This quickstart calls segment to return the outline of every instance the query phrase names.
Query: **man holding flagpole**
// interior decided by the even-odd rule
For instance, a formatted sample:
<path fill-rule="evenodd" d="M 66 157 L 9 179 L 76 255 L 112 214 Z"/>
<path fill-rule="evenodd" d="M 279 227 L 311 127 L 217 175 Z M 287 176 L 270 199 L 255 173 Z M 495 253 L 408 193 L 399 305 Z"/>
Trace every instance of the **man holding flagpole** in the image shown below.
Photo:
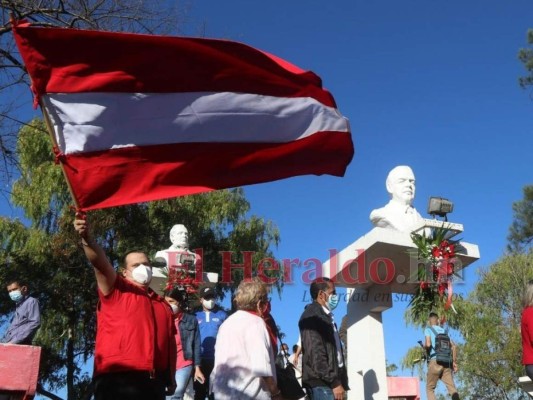
<path fill-rule="evenodd" d="M 97 283 L 99 300 L 97 311 L 97 329 L 94 359 L 94 399 L 99 400 L 163 400 L 175 390 L 175 380 L 176 350 L 174 338 L 175 330 L 170 307 L 164 300 L 149 288 L 152 272 L 149 260 L 145 253 L 138 251 L 132 251 L 126 254 L 118 274 L 102 249 L 92 237 L 87 221 L 77 214 L 73 225 L 80 236 L 85 254 L 93 266 Z"/>

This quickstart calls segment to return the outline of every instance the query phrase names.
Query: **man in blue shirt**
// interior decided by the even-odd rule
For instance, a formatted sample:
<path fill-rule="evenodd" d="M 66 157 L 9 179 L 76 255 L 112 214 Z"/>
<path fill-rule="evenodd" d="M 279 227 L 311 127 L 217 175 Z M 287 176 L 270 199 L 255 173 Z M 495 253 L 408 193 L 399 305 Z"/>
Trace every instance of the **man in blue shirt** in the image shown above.
<path fill-rule="evenodd" d="M 200 368 L 206 380 L 202 383 L 194 380 L 195 400 L 204 400 L 209 391 L 209 377 L 214 366 L 215 347 L 216 339 L 219 328 L 227 316 L 226 312 L 219 308 L 216 304 L 216 293 L 214 289 L 210 287 L 203 287 L 199 292 L 202 310 L 197 312 L 196 316 L 199 326 L 201 341 L 201 363 Z M 209 398 L 212 400 L 214 396 L 210 395 Z"/>
<path fill-rule="evenodd" d="M 33 337 L 40 325 L 40 313 L 38 301 L 34 298 L 28 295 L 28 286 L 19 280 L 13 280 L 7 286 L 7 290 L 11 299 L 16 303 L 16 307 L 14 315 L 10 325 L 7 330 L 2 341 L 6 343 L 24 345 L 31 345 Z"/>
<path fill-rule="evenodd" d="M 436 357 L 435 346 L 436 335 L 447 332 L 439 325 L 438 316 L 436 313 L 430 313 L 429 318 L 429 324 L 424 331 L 425 341 L 425 347 L 429 355 L 426 389 L 427 399 L 430 400 L 436 400 L 435 394 L 434 392 L 439 379 L 446 385 L 447 389 L 453 400 L 460 400 L 453 378 L 452 370 L 453 367 L 453 372 L 457 372 L 456 354 L 454 342 L 451 342 L 452 353 L 452 368 L 448 366 L 444 366 L 437 363 Z"/>

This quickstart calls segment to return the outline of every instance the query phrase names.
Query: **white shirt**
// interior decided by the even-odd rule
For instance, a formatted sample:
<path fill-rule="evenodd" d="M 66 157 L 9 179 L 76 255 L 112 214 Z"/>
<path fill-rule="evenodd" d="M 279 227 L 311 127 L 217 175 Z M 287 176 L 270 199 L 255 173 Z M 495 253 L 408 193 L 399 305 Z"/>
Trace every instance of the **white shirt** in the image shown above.
<path fill-rule="evenodd" d="M 210 379 L 211 390 L 217 400 L 259 399 L 270 400 L 271 395 L 261 377 L 272 377 L 276 380 L 275 367 L 275 359 L 268 332 L 264 320 L 258 316 L 245 311 L 237 311 L 225 320 L 219 330 L 215 346 L 215 363 Z"/>
<path fill-rule="evenodd" d="M 331 322 L 334 330 L 335 343 L 337 352 L 337 358 L 339 368 L 344 366 L 343 360 L 342 349 L 342 347 L 340 337 L 338 333 L 337 327 L 334 321 L 334 317 L 332 312 L 326 307 L 322 306 L 323 309 L 326 314 L 331 318 Z"/>

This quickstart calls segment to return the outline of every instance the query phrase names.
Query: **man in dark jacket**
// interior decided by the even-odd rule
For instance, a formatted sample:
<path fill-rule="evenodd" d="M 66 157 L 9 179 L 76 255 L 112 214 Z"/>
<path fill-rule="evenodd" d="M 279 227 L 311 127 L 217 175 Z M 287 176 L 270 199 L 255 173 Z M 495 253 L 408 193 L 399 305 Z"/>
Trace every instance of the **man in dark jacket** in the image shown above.
<path fill-rule="evenodd" d="M 306 307 L 299 321 L 299 326 L 302 342 L 303 363 L 302 367 L 303 371 L 302 383 L 310 392 L 312 400 L 342 400 L 348 387 L 346 370 L 340 338 L 331 312 L 338 303 L 338 299 L 333 282 L 327 278 L 318 278 L 311 284 L 310 293 L 313 302 Z"/>

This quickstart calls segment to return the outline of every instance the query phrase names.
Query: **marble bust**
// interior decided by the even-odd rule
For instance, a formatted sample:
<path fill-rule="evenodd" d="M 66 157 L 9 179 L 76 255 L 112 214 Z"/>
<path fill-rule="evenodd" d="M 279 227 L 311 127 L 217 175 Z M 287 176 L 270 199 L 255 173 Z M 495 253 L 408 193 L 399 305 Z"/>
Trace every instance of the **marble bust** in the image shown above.
<path fill-rule="evenodd" d="M 171 229 L 169 235 L 171 246 L 167 249 L 158 251 L 155 256 L 156 261 L 162 263 L 164 262 L 166 267 L 179 267 L 187 269 L 192 269 L 198 259 L 198 255 L 195 253 L 189 250 L 189 234 L 187 228 L 182 224 L 176 224 Z"/>
<path fill-rule="evenodd" d="M 415 177 L 411 168 L 407 166 L 397 166 L 390 171 L 386 180 L 386 188 L 390 196 L 390 200 L 384 207 L 373 210 L 370 215 L 370 220 L 375 227 L 387 228 L 410 233 L 415 226 L 422 222 L 422 217 L 412 205 L 415 195 Z"/>

